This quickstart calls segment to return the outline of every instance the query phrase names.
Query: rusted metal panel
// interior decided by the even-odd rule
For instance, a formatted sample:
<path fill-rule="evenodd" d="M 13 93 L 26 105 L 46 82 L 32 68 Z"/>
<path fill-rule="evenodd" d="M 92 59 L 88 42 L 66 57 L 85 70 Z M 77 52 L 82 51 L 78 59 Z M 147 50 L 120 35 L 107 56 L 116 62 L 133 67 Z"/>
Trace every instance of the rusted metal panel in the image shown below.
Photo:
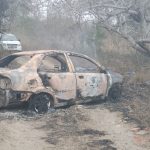
<path fill-rule="evenodd" d="M 32 58 L 26 63 L 19 68 L 18 69 L 14 69 L 0 68 L 0 95 L 4 95 L 1 98 L 0 103 L 0 107 L 2 106 L 6 106 L 9 102 L 18 100 L 23 101 L 27 101 L 31 95 L 35 93 L 39 93 L 44 91 L 49 94 L 52 95 L 55 100 L 55 102 L 58 102 L 58 100 L 71 100 L 77 98 L 83 98 L 97 96 L 105 96 L 108 91 L 106 91 L 110 88 L 111 84 L 108 84 L 109 80 L 108 75 L 107 73 L 102 73 L 98 72 L 94 73 L 91 72 L 87 73 L 86 72 L 82 73 L 83 72 L 77 73 L 75 70 L 74 65 L 69 57 L 68 53 L 69 54 L 80 56 L 79 54 L 72 53 L 64 51 L 55 50 L 47 51 L 49 50 L 45 50 L 41 51 L 36 51 L 22 52 L 14 54 L 12 55 L 19 56 L 29 55 Z M 39 66 L 46 55 L 51 55 L 56 57 L 60 54 L 64 54 L 66 63 L 65 65 L 67 65 L 68 69 L 66 72 L 39 72 L 38 69 Z M 102 68 L 100 65 L 90 58 L 84 55 L 81 56 L 84 57 L 97 65 L 97 66 Z M 5 81 L 3 77 L 10 80 L 12 82 L 10 83 Z M 58 65 L 56 69 L 59 69 Z"/>
<path fill-rule="evenodd" d="M 101 94 L 101 96 L 105 95 L 107 88 L 107 78 L 105 74 L 91 73 L 76 73 L 77 83 L 77 87 L 79 96 L 83 98 L 86 97 L 100 96 Z"/>
<path fill-rule="evenodd" d="M 43 83 L 46 79 L 47 80 L 46 83 L 46 87 L 51 87 L 55 93 L 55 96 L 60 99 L 64 99 L 68 100 L 73 99 L 76 97 L 76 79 L 74 74 L 72 73 L 48 73 L 47 74 L 39 75 L 42 76 L 46 77 L 43 80 Z"/>

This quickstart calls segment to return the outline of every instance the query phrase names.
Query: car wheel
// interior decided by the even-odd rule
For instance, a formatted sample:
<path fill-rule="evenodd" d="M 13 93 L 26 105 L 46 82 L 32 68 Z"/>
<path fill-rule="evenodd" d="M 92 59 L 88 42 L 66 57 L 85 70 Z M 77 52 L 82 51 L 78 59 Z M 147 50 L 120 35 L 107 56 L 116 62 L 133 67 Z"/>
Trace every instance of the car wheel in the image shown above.
<path fill-rule="evenodd" d="M 108 98 L 109 100 L 113 100 L 114 101 L 119 100 L 119 99 L 121 96 L 122 91 L 121 90 L 121 85 L 119 84 L 114 84 L 109 91 Z"/>
<path fill-rule="evenodd" d="M 29 103 L 29 108 L 28 106 L 29 110 L 35 111 L 35 112 L 40 114 L 48 112 L 49 109 L 53 107 L 53 102 L 52 97 L 47 94 L 43 93 L 45 94 L 41 93 L 43 94 L 38 94 L 33 96 L 33 97 L 30 98 Z"/>

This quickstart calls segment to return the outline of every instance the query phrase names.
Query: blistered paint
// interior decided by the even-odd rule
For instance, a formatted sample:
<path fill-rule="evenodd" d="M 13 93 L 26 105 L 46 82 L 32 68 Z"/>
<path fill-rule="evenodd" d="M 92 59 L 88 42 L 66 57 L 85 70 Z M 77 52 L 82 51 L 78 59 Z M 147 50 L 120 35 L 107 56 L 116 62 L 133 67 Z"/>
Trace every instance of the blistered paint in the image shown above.
<path fill-rule="evenodd" d="M 77 88 L 79 92 L 78 94 L 79 94 L 81 98 L 87 97 L 100 96 L 100 95 L 103 96 L 105 95 L 107 88 L 107 78 L 105 74 L 95 73 L 76 73 L 77 83 Z"/>
<path fill-rule="evenodd" d="M 48 87 L 50 86 L 53 90 L 55 92 L 55 96 L 59 99 L 63 99 L 67 100 L 74 99 L 76 96 L 76 79 L 74 74 L 69 72 L 65 72 L 67 73 L 46 73 L 42 75 L 39 76 L 44 76 L 45 78 L 43 79 L 44 81 L 47 80 L 46 82 L 46 86 Z"/>

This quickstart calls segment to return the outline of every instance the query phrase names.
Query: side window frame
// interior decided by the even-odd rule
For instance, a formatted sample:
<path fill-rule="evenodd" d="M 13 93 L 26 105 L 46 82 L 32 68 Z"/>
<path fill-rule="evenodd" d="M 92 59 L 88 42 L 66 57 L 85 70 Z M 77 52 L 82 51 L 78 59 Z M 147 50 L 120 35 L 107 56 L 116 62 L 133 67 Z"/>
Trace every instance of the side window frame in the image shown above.
<path fill-rule="evenodd" d="M 64 53 L 59 53 L 58 54 L 56 53 L 56 54 L 44 54 L 43 57 L 37 68 L 37 72 L 39 72 L 40 71 L 40 67 L 42 65 L 42 62 L 47 56 L 52 57 L 53 59 L 56 59 L 57 61 L 60 61 L 57 59 L 55 57 L 58 55 L 62 55 L 64 58 L 65 59 L 65 64 L 66 64 L 66 71 L 50 72 L 49 73 L 66 73 L 69 72 L 69 67 L 68 66 L 67 60 L 66 57 Z M 47 72 L 48 73 L 48 72 Z"/>
<path fill-rule="evenodd" d="M 72 54 L 68 54 L 69 57 L 72 64 L 74 68 L 74 71 L 77 73 L 100 73 L 100 69 L 101 70 L 99 65 L 97 64 L 93 61 L 83 56 Z M 90 71 L 83 71 L 79 72 L 81 71 L 76 71 L 76 68 L 72 59 L 71 56 L 83 59 L 89 61 L 89 62 L 97 67 L 97 71 L 92 71 L 94 72 Z"/>

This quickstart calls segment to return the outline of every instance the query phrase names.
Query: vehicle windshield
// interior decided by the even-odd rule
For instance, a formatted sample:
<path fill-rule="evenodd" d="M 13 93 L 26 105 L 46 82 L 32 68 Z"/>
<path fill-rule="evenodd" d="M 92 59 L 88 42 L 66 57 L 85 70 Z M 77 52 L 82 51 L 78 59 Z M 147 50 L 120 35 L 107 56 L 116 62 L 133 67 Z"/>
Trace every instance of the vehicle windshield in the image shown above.
<path fill-rule="evenodd" d="M 21 55 L 23 56 L 19 55 L 21 56 L 15 55 L 11 55 L 9 56 L 8 56 L 2 59 L 0 59 L 0 68 L 4 68 L 13 69 L 11 70 L 16 69 L 17 69 L 26 64 L 32 57 L 33 56 L 27 55 Z"/>
<path fill-rule="evenodd" d="M 1 37 L 1 41 L 18 41 L 16 37 L 14 36 L 16 35 L 8 34 L 3 34 Z"/>

